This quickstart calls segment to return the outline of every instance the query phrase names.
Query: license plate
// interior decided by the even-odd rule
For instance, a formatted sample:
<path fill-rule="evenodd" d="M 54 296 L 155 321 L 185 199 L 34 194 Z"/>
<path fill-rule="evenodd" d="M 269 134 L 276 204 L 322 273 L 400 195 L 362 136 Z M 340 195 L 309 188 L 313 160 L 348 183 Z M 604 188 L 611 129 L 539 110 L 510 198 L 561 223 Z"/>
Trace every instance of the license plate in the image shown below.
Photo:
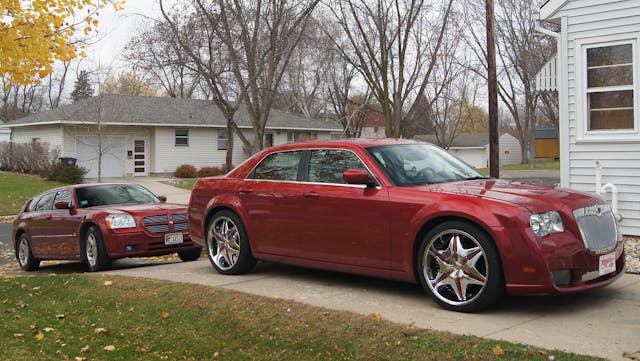
<path fill-rule="evenodd" d="M 183 243 L 183 234 L 181 233 L 166 233 L 164 237 L 164 241 L 165 245 L 168 245 L 179 244 Z"/>
<path fill-rule="evenodd" d="M 600 256 L 599 261 L 599 274 L 600 276 L 608 274 L 616 271 L 616 257 L 615 253 L 616 252 Z"/>

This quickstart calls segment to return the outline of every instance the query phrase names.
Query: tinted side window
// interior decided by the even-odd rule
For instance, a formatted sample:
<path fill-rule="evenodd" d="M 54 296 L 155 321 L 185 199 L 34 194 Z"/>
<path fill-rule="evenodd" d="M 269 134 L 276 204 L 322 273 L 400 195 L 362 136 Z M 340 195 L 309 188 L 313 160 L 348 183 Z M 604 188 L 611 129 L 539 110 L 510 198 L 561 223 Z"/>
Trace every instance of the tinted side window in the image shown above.
<path fill-rule="evenodd" d="M 348 169 L 366 169 L 358 157 L 351 151 L 335 149 L 328 149 L 324 150 L 312 150 L 310 158 L 308 180 L 311 182 L 325 183 L 344 184 L 343 176 L 343 172 Z"/>
<path fill-rule="evenodd" d="M 54 193 L 48 193 L 44 195 L 43 195 L 37 203 L 34 210 L 35 211 L 51 210 L 52 208 L 52 201 L 54 197 Z"/>
<path fill-rule="evenodd" d="M 65 201 L 69 202 L 70 206 L 72 204 L 72 200 L 70 192 L 66 190 L 62 190 L 57 192 L 55 197 L 53 203 L 54 204 L 61 201 Z"/>
<path fill-rule="evenodd" d="M 300 151 L 293 151 L 291 152 L 284 152 L 271 154 L 261 161 L 255 169 L 252 176 L 249 178 L 256 179 L 274 180 L 293 181 L 297 181 L 298 168 L 302 152 Z"/>

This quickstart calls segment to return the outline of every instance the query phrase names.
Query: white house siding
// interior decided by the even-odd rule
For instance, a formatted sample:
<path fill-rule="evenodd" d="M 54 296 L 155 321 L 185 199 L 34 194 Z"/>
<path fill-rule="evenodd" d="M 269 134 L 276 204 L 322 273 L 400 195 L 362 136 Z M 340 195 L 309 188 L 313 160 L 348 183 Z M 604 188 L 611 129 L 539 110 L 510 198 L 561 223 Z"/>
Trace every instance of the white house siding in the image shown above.
<path fill-rule="evenodd" d="M 5 142 L 9 142 L 11 137 L 11 130 L 8 128 L 0 128 L 0 143 Z"/>
<path fill-rule="evenodd" d="M 140 126 L 108 126 L 103 133 L 103 141 L 109 142 L 112 140 L 117 144 L 118 152 L 123 154 L 114 154 L 112 158 L 122 159 L 121 165 L 118 165 L 123 169 L 106 171 L 107 176 L 113 174 L 113 176 L 133 176 L 134 168 L 134 162 L 133 157 L 127 157 L 127 151 L 133 151 L 134 147 L 134 140 L 141 139 L 146 140 L 146 162 L 147 172 L 150 172 L 153 166 L 151 151 L 152 128 Z M 82 140 L 97 136 L 95 128 L 91 126 L 71 126 L 67 125 L 63 127 L 64 143 L 64 148 L 62 149 L 61 156 L 72 157 L 83 160 L 96 158 L 78 153 L 87 148 L 88 144 L 82 143 Z M 89 178 L 97 175 L 97 170 L 90 169 Z M 116 163 L 111 163 L 114 167 Z"/>
<path fill-rule="evenodd" d="M 499 155 L 499 162 L 501 166 L 518 165 L 522 163 L 522 152 L 521 148 L 520 143 L 517 138 L 512 135 L 508 133 L 504 133 L 499 139 L 500 154 Z M 488 152 L 486 157 L 489 158 Z"/>
<path fill-rule="evenodd" d="M 12 131 L 13 135 L 12 141 L 15 143 L 29 143 L 33 141 L 33 139 L 39 139 L 40 142 L 47 143 L 51 149 L 56 148 L 62 150 L 62 137 L 63 139 L 62 131 L 59 125 L 37 125 L 39 126 L 19 127 L 14 127 Z"/>
<path fill-rule="evenodd" d="M 636 45 L 634 71 L 636 76 L 635 93 L 635 102 L 639 102 L 640 83 L 640 1 L 634 0 L 620 1 L 608 0 L 573 0 L 568 2 L 551 18 L 558 19 L 567 18 L 562 22 L 567 25 L 562 30 L 563 45 L 567 49 L 565 61 L 568 73 L 567 84 L 567 114 L 563 114 L 568 120 L 568 134 L 562 135 L 565 150 L 561 155 L 563 161 L 568 159 L 568 166 L 563 166 L 562 184 L 571 188 L 593 193 L 595 188 L 595 172 L 593 161 L 600 160 L 603 167 L 603 183 L 612 183 L 618 187 L 619 195 L 619 211 L 622 217 L 622 233 L 630 235 L 640 235 L 640 158 L 640 138 L 637 134 L 622 141 L 614 139 L 598 140 L 584 140 L 581 128 L 577 122 L 583 122 L 582 85 L 582 69 L 579 70 L 581 53 L 579 46 L 602 41 L 609 41 L 621 39 L 635 39 Z M 636 109 L 635 118 L 640 117 Z"/>
<path fill-rule="evenodd" d="M 488 167 L 488 163 L 487 152 L 488 147 L 476 148 L 467 147 L 461 148 L 454 148 L 452 147 L 447 151 L 465 162 L 473 167 L 478 168 L 484 168 Z"/>

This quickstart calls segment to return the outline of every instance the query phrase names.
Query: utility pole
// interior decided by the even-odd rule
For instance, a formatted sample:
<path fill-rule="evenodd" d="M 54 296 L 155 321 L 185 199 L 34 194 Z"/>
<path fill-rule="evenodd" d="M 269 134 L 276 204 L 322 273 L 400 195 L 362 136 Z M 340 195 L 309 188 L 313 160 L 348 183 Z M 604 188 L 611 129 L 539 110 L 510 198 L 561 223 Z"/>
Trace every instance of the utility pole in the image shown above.
<path fill-rule="evenodd" d="M 496 59 L 495 39 L 494 26 L 494 0 L 486 0 L 486 23 L 487 45 L 488 84 L 489 141 L 490 152 L 489 155 L 489 164 L 490 176 L 493 178 L 499 178 L 499 145 L 498 112 L 498 91 L 497 82 Z"/>

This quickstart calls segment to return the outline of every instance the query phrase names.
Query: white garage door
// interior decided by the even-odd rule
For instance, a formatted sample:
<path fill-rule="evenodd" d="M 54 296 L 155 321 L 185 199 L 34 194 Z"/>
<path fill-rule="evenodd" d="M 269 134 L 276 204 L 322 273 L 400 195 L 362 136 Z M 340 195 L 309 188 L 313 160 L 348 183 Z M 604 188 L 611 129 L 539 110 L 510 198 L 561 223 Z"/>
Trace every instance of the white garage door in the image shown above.
<path fill-rule="evenodd" d="M 102 164 L 102 177 L 124 177 L 125 171 L 125 141 L 124 137 L 111 137 L 103 138 L 102 151 L 103 149 Z M 86 168 L 89 172 L 84 176 L 87 178 L 98 178 L 99 143 L 97 136 L 76 137 L 76 142 L 77 164 L 82 167 Z"/>

